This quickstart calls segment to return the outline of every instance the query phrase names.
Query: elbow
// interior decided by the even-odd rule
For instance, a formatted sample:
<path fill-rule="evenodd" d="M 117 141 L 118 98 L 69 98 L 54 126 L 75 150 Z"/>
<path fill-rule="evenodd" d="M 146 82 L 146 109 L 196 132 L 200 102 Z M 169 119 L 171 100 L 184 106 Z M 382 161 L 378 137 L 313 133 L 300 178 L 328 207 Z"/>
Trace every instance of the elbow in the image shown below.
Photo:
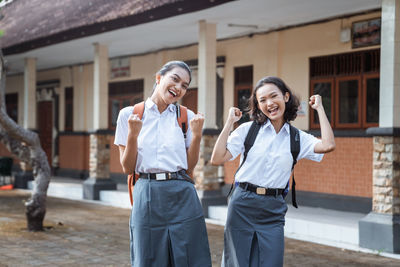
<path fill-rule="evenodd" d="M 325 149 L 324 153 L 328 153 L 334 151 L 336 147 L 336 145 L 334 141 L 332 142 L 331 142 L 328 144 L 327 145 Z"/>
<path fill-rule="evenodd" d="M 332 143 L 331 146 L 329 148 L 329 152 L 331 152 L 335 150 L 336 149 L 336 145 L 333 141 L 333 145 Z"/>
<path fill-rule="evenodd" d="M 124 174 L 128 174 L 128 175 L 133 173 L 134 171 L 134 169 L 130 167 L 128 167 L 121 162 L 122 169 Z"/>

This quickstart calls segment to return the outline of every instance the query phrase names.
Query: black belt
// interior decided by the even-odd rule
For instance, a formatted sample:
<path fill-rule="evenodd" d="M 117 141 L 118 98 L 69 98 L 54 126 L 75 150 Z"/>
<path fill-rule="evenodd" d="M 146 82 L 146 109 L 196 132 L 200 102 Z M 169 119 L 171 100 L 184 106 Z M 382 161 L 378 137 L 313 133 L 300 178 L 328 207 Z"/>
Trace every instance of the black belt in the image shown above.
<path fill-rule="evenodd" d="M 242 189 L 253 192 L 259 195 L 271 195 L 275 196 L 280 195 L 284 192 L 284 189 L 273 188 L 269 188 L 259 187 L 250 183 L 244 182 L 240 182 L 239 185 Z"/>
<path fill-rule="evenodd" d="M 139 174 L 139 178 L 146 179 L 153 179 L 158 181 L 173 180 L 184 180 L 190 182 L 194 184 L 194 182 L 190 179 L 185 170 L 181 170 L 177 172 L 153 173 L 141 173 Z"/>

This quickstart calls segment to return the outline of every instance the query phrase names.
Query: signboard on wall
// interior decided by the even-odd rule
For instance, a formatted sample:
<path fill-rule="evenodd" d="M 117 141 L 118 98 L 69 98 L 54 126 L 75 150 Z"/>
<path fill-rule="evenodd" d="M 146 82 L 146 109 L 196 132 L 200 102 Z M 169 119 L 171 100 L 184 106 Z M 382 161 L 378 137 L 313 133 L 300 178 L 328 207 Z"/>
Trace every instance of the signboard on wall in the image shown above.
<path fill-rule="evenodd" d="M 110 60 L 110 79 L 120 78 L 121 77 L 129 77 L 130 75 L 130 58 L 126 57 L 122 58 L 118 58 Z"/>
<path fill-rule="evenodd" d="M 381 19 L 379 18 L 369 20 L 365 21 L 354 22 L 352 26 L 352 48 L 356 48 L 375 45 L 380 45 L 381 25 Z"/>

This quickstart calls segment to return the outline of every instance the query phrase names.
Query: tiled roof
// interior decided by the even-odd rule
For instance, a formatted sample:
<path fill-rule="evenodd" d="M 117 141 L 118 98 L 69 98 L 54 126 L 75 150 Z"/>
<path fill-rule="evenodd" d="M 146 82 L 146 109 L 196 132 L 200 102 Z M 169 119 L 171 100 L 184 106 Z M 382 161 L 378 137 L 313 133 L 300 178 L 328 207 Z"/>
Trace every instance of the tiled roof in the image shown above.
<path fill-rule="evenodd" d="M 227 2 L 232 0 L 14 0 L 0 11 L 2 17 L 0 20 L 0 29 L 4 31 L 4 35 L 0 39 L 0 47 L 4 49 L 6 54 L 21 52 L 38 47 L 82 37 L 115 29 L 134 25 L 201 9 Z M 21 45 L 29 43 L 29 47 Z M 45 38 L 53 35 L 53 38 Z M 77 30 L 81 33 L 77 35 Z M 44 38 L 47 40 L 39 40 Z"/>
<path fill-rule="evenodd" d="M 109 21 L 118 18 L 141 13 L 145 11 L 171 3 L 179 1 L 180 0 L 154 0 L 152 1 L 142 0 L 62 0 L 15 0 L 0 11 L 4 17 L 0 21 L 0 29 L 4 30 L 5 34 L 1 39 L 1 47 L 6 47 L 29 40 L 35 39 L 44 35 L 50 35 L 70 29 L 105 21 Z"/>

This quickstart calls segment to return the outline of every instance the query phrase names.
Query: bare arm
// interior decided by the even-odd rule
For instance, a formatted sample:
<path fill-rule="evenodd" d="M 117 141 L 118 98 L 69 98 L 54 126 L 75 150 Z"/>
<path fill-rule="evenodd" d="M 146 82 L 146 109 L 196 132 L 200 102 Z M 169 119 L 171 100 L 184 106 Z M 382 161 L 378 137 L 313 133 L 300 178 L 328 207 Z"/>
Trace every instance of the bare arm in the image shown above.
<path fill-rule="evenodd" d="M 120 158 L 120 162 L 124 173 L 129 174 L 133 173 L 135 169 L 137 156 L 137 138 L 140 132 L 142 126 L 142 122 L 136 114 L 131 114 L 128 120 L 129 127 L 126 147 L 121 145 L 119 145 Z"/>
<path fill-rule="evenodd" d="M 321 130 L 321 140 L 322 142 L 317 143 L 314 148 L 314 152 L 317 153 L 326 153 L 330 152 L 334 150 L 336 146 L 335 144 L 334 135 L 331 126 L 323 108 L 321 96 L 317 95 L 314 95 L 310 97 L 310 101 L 309 103 L 312 108 L 318 112 L 319 121 Z"/>
<path fill-rule="evenodd" d="M 223 129 L 218 138 L 214 147 L 213 152 L 211 158 L 211 163 L 214 165 L 220 165 L 229 160 L 233 157 L 227 148 L 227 140 L 235 122 L 239 120 L 242 115 L 242 113 L 238 108 L 230 107 L 228 117 Z"/>
<path fill-rule="evenodd" d="M 190 174 L 192 173 L 198 161 L 200 149 L 200 144 L 202 136 L 202 129 L 204 121 L 204 117 L 203 114 L 199 113 L 200 114 L 196 114 L 190 122 L 190 126 L 192 133 L 192 138 L 191 143 L 187 151 L 187 156 L 188 168 L 187 172 Z"/>

